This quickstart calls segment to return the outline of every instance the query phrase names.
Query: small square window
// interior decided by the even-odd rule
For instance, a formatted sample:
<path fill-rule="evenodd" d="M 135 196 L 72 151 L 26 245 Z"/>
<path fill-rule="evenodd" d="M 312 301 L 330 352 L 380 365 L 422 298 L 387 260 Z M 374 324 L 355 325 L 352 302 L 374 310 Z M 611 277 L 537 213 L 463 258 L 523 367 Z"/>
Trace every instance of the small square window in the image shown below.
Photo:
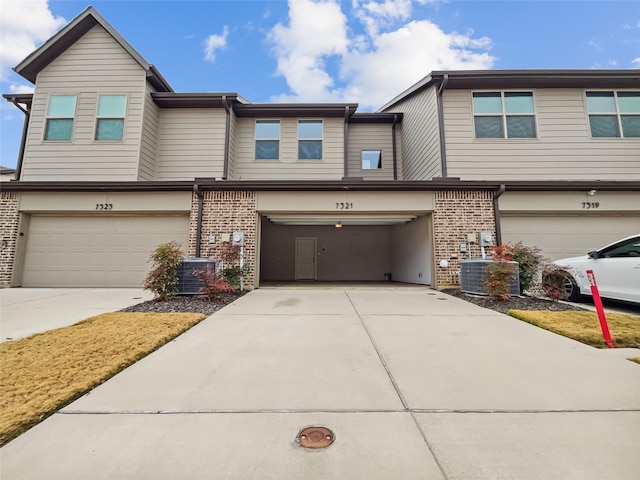
<path fill-rule="evenodd" d="M 361 152 L 361 168 L 364 170 L 373 170 L 382 168 L 382 150 L 365 150 Z"/>

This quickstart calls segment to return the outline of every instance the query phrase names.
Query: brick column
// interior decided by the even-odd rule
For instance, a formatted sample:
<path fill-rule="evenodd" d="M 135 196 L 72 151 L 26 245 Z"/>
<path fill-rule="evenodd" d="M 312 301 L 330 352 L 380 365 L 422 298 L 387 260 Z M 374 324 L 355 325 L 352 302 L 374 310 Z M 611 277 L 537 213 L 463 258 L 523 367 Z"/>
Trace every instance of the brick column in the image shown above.
<path fill-rule="evenodd" d="M 255 192 L 247 191 L 206 191 L 204 195 L 203 213 L 201 239 L 201 256 L 215 260 L 219 260 L 222 234 L 231 234 L 236 231 L 241 231 L 245 233 L 244 262 L 249 264 L 251 269 L 245 280 L 245 288 L 249 289 L 253 288 L 256 268 L 257 223 L 256 208 L 256 197 Z M 195 256 L 196 246 L 198 197 L 193 193 L 192 201 L 188 255 Z M 215 235 L 216 244 L 209 244 L 209 235 Z"/>
<path fill-rule="evenodd" d="M 0 192 L 0 287 L 8 287 L 10 286 L 13 267 L 15 259 L 19 223 L 18 200 L 18 192 Z"/>
<path fill-rule="evenodd" d="M 471 258 L 481 258 L 481 252 L 478 244 L 469 245 L 465 234 L 470 233 L 477 234 L 481 231 L 491 231 L 494 244 L 495 242 L 495 223 L 493 207 L 493 193 L 486 191 L 443 191 L 435 193 L 435 200 L 433 218 L 436 279 L 439 288 L 460 284 L 460 260 L 468 259 L 469 253 L 460 253 L 460 244 L 467 243 L 467 248 L 471 249 Z M 449 261 L 449 268 L 443 268 L 438 265 L 442 259 Z"/>

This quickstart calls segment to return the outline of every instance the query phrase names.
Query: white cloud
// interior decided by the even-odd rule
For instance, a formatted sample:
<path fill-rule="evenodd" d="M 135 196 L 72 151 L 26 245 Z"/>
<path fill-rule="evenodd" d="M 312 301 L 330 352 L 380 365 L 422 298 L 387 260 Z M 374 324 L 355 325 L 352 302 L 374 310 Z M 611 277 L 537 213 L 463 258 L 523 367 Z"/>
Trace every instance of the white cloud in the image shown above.
<path fill-rule="evenodd" d="M 12 93 L 32 93 L 34 92 L 34 88 L 32 85 L 14 84 L 10 84 L 9 87 L 9 92 Z"/>
<path fill-rule="evenodd" d="M 633 65 L 640 66 L 640 57 L 638 57 L 636 58 L 631 61 L 632 66 Z"/>
<path fill-rule="evenodd" d="M 215 62 L 215 55 L 217 50 L 220 50 L 225 48 L 227 44 L 227 39 L 229 31 L 228 26 L 225 25 L 223 31 L 222 35 L 211 35 L 206 39 L 205 44 L 205 49 L 204 51 L 205 55 L 204 59 L 211 62 Z"/>
<path fill-rule="evenodd" d="M 0 43 L 2 47 L 0 51 L 0 79 L 5 82 L 10 72 L 10 68 L 19 63 L 37 48 L 39 44 L 50 37 L 67 22 L 63 17 L 54 17 L 48 6 L 48 0 L 32 0 L 28 1 L 2 0 L 2 13 L 0 17 Z"/>
<path fill-rule="evenodd" d="M 347 32 L 347 20 L 340 9 L 340 5 L 332 1 L 315 2 L 310 0 L 290 0 L 289 5 L 289 25 L 276 24 L 267 37 L 272 44 L 277 59 L 277 74 L 284 76 L 294 94 L 274 97 L 275 101 L 295 100 L 308 102 L 338 100 L 340 93 L 332 89 L 334 82 L 325 69 L 325 59 L 332 56 L 340 56 L 346 54 L 348 45 Z"/>
<path fill-rule="evenodd" d="M 588 41 L 588 46 L 592 48 L 596 51 L 599 52 L 604 50 L 600 44 L 598 43 L 593 39 L 592 39 Z"/>
<path fill-rule="evenodd" d="M 291 92 L 272 97 L 271 101 L 297 101 L 304 102 L 349 101 L 359 102 L 361 109 L 378 107 L 434 70 L 475 69 L 488 69 L 494 66 L 496 58 L 489 54 L 492 43 L 488 37 L 474 38 L 472 30 L 465 33 L 445 32 L 437 25 L 427 20 L 409 20 L 411 16 L 411 3 L 404 0 L 359 1 L 353 0 L 351 4 L 355 17 L 363 24 L 365 32 L 357 35 L 350 27 L 340 7 L 346 5 L 333 0 L 289 0 L 289 21 L 287 25 L 277 24 L 268 36 L 278 63 L 276 74 L 286 79 Z M 340 72 L 331 74 L 327 65 L 330 61 L 337 64 Z"/>

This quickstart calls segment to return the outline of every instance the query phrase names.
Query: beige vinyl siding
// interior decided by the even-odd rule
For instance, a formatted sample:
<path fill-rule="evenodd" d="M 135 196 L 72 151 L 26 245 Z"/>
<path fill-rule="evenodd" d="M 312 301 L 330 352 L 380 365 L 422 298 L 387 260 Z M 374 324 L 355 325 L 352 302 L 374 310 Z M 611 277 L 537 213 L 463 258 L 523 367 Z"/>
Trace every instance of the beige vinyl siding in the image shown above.
<path fill-rule="evenodd" d="M 298 141 L 297 132 L 298 118 L 287 118 L 281 119 L 280 160 L 255 160 L 255 119 L 242 118 L 237 120 L 237 131 L 235 173 L 237 179 L 342 179 L 344 170 L 344 118 L 323 118 L 323 131 L 322 160 L 298 160 Z"/>
<path fill-rule="evenodd" d="M 153 89 L 148 85 L 145 97 L 140 155 L 139 176 L 139 180 L 154 180 L 156 173 L 156 156 L 157 148 L 160 110 L 158 106 L 153 102 L 151 95 Z"/>
<path fill-rule="evenodd" d="M 138 161 L 140 149 L 144 95 L 146 81 L 145 72 L 113 38 L 101 26 L 95 26 L 38 74 L 34 96 L 21 179 L 28 181 L 115 180 L 132 181 L 138 179 Z M 127 95 L 127 102 L 123 141 L 101 142 L 94 140 L 98 96 L 101 94 Z M 43 138 L 49 95 L 74 95 L 78 95 L 72 142 L 45 142 Z"/>
<path fill-rule="evenodd" d="M 228 173 L 228 179 L 232 179 L 236 178 L 235 170 L 236 158 L 237 126 L 237 118 L 231 109 L 230 117 L 229 148 Z"/>
<path fill-rule="evenodd" d="M 444 95 L 444 122 L 446 135 L 448 176 L 458 176 L 465 180 L 502 180 L 517 179 L 540 180 L 575 180 L 598 179 L 603 180 L 640 179 L 640 139 L 590 139 L 588 119 L 585 109 L 584 91 L 580 89 L 533 89 L 538 139 L 474 139 L 471 90 L 445 90 Z"/>
<path fill-rule="evenodd" d="M 402 129 L 402 139 L 401 144 L 403 155 L 403 164 L 402 168 L 404 180 L 427 180 L 433 177 L 442 175 L 441 164 L 437 94 L 435 87 L 430 87 L 402 101 L 390 108 L 386 112 L 403 112 Z"/>
<path fill-rule="evenodd" d="M 349 137 L 348 148 L 349 152 L 348 175 L 357 177 L 361 176 L 365 179 L 376 180 L 393 180 L 393 149 L 392 128 L 392 124 L 353 124 L 349 126 Z M 364 150 L 382 150 L 382 168 L 375 170 L 363 170 L 361 167 L 361 152 Z M 398 179 L 402 179 L 401 172 L 400 138 L 398 126 L 396 126 L 397 159 Z"/>
<path fill-rule="evenodd" d="M 226 114 L 223 108 L 168 108 L 160 110 L 160 121 L 157 169 L 156 180 L 191 180 L 197 177 L 212 177 L 221 178 L 223 174 L 224 148 L 226 121 Z"/>

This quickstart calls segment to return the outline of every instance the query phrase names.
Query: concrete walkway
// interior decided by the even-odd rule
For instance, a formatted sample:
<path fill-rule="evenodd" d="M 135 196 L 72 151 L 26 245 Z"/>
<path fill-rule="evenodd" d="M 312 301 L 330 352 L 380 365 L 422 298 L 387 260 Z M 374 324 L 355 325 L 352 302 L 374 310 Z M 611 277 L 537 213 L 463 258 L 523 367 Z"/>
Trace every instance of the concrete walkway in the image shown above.
<path fill-rule="evenodd" d="M 103 313 L 116 311 L 152 298 L 151 293 L 139 288 L 27 288 L 6 288 L 0 290 L 0 341 L 15 340 L 37 333 L 74 324 L 89 317 Z"/>
<path fill-rule="evenodd" d="M 640 478 L 640 365 L 429 289 L 302 289 L 282 288 L 253 291 L 0 449 L 1 479 L 463 479 L 628 480 Z M 326 449 L 306 450 L 295 441 L 299 430 L 309 425 L 324 425 L 335 433 L 335 442 Z"/>

